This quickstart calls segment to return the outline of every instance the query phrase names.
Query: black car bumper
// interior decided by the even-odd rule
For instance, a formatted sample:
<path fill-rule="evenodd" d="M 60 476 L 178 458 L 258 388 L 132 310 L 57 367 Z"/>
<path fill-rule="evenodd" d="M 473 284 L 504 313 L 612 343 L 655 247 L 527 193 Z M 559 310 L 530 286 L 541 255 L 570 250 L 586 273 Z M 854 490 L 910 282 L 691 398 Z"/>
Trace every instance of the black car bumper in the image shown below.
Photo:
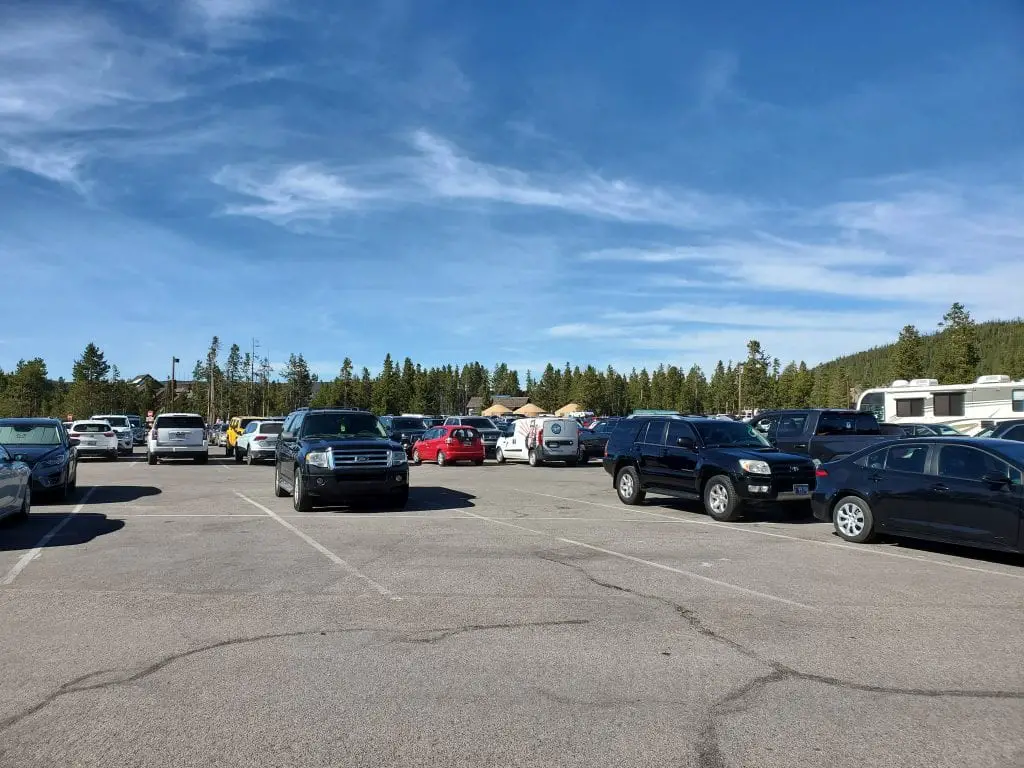
<path fill-rule="evenodd" d="M 388 496 L 408 490 L 409 470 L 408 465 L 363 471 L 305 471 L 304 476 L 304 487 L 310 496 L 325 499 L 342 499 L 372 496 Z"/>
<path fill-rule="evenodd" d="M 834 496 L 821 492 L 814 492 L 811 498 L 811 505 L 813 517 L 818 520 L 824 522 L 832 522 L 832 507 L 834 500 Z"/>
<path fill-rule="evenodd" d="M 811 500 L 815 485 L 815 479 L 813 474 L 808 477 L 798 475 L 790 477 L 782 477 L 751 475 L 746 475 L 734 479 L 734 486 L 739 497 L 749 502 L 807 502 Z"/>
<path fill-rule="evenodd" d="M 34 468 L 31 475 L 32 487 L 33 492 L 44 493 L 58 490 L 63 487 L 66 481 L 67 466 L 48 468 Z"/>

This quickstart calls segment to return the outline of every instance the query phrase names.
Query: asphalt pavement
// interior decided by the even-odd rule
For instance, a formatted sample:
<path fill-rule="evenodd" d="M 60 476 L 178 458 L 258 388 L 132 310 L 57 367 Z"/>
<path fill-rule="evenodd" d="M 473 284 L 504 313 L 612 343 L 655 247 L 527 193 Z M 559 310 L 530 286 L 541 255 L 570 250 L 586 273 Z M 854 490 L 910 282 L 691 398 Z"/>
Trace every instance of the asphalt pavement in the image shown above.
<path fill-rule="evenodd" d="M 168 462 L 151 467 L 138 455 L 114 463 L 82 462 L 76 496 L 62 504 L 37 504 L 28 523 L 0 523 L 0 766 L 569 766 L 946 767 L 1024 767 L 1024 563 L 1017 557 L 906 541 L 857 546 L 844 543 L 824 524 L 767 509 L 737 524 L 716 524 L 688 503 L 652 498 L 644 507 L 621 506 L 600 467 L 413 467 L 411 503 L 404 512 L 336 508 L 301 514 L 272 494 L 272 467 L 238 465 L 219 457 L 206 466 Z"/>

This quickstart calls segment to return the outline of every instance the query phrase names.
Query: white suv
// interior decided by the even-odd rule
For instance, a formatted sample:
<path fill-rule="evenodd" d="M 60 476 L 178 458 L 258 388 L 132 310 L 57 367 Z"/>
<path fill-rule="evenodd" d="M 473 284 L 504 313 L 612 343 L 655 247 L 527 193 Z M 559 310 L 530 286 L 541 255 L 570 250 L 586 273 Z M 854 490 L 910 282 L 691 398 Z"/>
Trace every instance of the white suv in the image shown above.
<path fill-rule="evenodd" d="M 197 463 L 205 464 L 208 460 L 208 445 L 205 421 L 201 415 L 193 413 L 169 413 L 156 416 L 147 441 L 147 462 L 152 465 L 157 463 L 158 458 L 191 458 Z"/>
<path fill-rule="evenodd" d="M 127 415 L 94 415 L 90 417 L 90 421 L 105 421 L 110 424 L 117 437 L 117 453 L 124 455 L 131 455 L 134 451 L 134 432 L 133 427 Z"/>

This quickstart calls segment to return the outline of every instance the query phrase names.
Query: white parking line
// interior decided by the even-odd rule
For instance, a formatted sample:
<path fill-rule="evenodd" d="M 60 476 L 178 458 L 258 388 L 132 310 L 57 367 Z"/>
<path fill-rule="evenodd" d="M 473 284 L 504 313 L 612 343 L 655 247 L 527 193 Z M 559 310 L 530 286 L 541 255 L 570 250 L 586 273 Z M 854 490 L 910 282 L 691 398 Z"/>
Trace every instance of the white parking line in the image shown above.
<path fill-rule="evenodd" d="M 371 578 L 302 531 L 284 519 L 268 508 L 236 490 L 235 495 L 247 502 L 275 520 L 300 538 L 335 564 L 345 570 L 351 575 L 365 582 L 382 595 L 394 601 L 402 600 L 396 594 Z"/>
<path fill-rule="evenodd" d="M 42 550 L 71 520 L 77 514 L 81 511 L 98 486 L 92 486 L 84 495 L 81 500 L 70 513 L 52 527 L 39 541 L 35 547 L 23 555 L 0 581 L 0 586 L 10 585 L 27 566 L 34 559 L 40 556 Z"/>
<path fill-rule="evenodd" d="M 952 563 L 925 557 L 887 551 L 871 545 L 853 545 L 844 543 L 820 541 L 784 534 L 755 529 L 748 527 L 710 521 L 687 519 L 668 514 L 649 511 L 632 505 L 630 509 L 639 513 L 674 521 L 683 524 L 708 526 L 736 532 L 784 539 L 809 544 L 839 549 L 858 554 L 873 555 L 923 562 L 927 564 L 1021 580 L 1024 580 L 1024 574 L 1020 574 Z M 515 491 L 531 495 L 613 509 L 621 510 L 621 506 L 547 494 L 516 488 Z"/>
<path fill-rule="evenodd" d="M 550 538 L 554 540 L 646 566 L 680 575 L 699 581 L 751 596 L 811 611 L 818 611 L 818 608 L 774 595 L 750 589 L 685 570 L 600 547 L 584 542 L 557 536 L 546 532 L 503 520 L 491 518 L 464 510 L 465 514 L 477 519 Z"/>

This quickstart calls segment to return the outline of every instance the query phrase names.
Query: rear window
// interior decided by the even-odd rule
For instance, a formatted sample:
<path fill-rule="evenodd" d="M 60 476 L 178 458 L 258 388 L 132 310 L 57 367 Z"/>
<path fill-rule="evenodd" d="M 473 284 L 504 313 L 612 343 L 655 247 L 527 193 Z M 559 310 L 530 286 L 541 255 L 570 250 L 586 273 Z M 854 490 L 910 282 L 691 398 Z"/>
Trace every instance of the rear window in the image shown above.
<path fill-rule="evenodd" d="M 817 435 L 878 435 L 882 433 L 876 418 L 872 413 L 862 412 L 827 412 L 821 414 L 816 432 Z"/>
<path fill-rule="evenodd" d="M 263 423 L 260 427 L 260 433 L 267 434 L 278 434 L 282 431 L 283 423 Z"/>
<path fill-rule="evenodd" d="M 197 416 L 157 416 L 155 424 L 156 429 L 205 429 L 205 423 L 201 417 Z"/>
<path fill-rule="evenodd" d="M 476 429 L 469 427 L 461 427 L 452 430 L 451 435 L 454 439 L 461 440 L 477 440 L 480 436 Z"/>
<path fill-rule="evenodd" d="M 71 431 L 78 433 L 104 433 L 109 431 L 109 427 L 105 424 L 97 422 L 92 422 L 88 423 L 77 423 L 72 426 Z"/>
<path fill-rule="evenodd" d="M 467 426 L 474 427 L 478 429 L 495 429 L 494 425 L 488 418 L 462 418 L 461 421 L 462 425 Z"/>
<path fill-rule="evenodd" d="M 244 429 L 247 426 L 258 419 L 254 418 L 241 418 L 239 421 L 240 428 Z"/>
<path fill-rule="evenodd" d="M 130 426 L 130 424 L 127 418 L 122 416 L 103 416 L 101 420 L 107 421 L 112 427 L 126 428 Z"/>

